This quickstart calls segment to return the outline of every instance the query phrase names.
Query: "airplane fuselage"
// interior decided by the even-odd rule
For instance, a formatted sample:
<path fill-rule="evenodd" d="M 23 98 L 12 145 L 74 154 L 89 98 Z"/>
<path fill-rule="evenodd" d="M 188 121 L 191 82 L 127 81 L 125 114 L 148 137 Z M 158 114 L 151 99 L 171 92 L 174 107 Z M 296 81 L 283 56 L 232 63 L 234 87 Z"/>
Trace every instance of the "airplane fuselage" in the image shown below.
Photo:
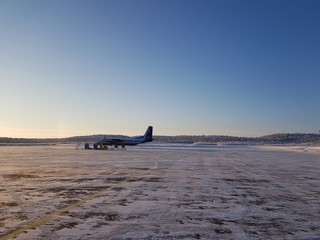
<path fill-rule="evenodd" d="M 132 146 L 147 142 L 151 142 L 153 140 L 147 141 L 142 140 L 144 139 L 138 139 L 124 138 L 122 139 L 102 139 L 99 141 L 95 143 L 98 144 L 108 145 L 119 146 Z"/>

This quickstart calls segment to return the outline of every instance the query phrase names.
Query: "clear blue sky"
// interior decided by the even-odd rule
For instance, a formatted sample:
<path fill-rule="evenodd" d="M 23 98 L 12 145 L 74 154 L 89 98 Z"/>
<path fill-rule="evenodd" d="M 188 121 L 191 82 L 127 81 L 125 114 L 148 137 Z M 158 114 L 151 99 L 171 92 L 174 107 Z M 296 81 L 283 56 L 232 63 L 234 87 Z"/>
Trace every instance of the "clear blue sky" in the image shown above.
<path fill-rule="evenodd" d="M 280 132 L 319 132 L 320 125 L 320 0 L 254 0 L 250 1 L 228 0 L 189 1 L 183 0 L 103 0 L 99 1 L 61 0 L 0 0 L 0 136 L 19 137 L 58 137 L 102 133 L 136 135 L 143 133 L 148 125 L 154 125 L 155 135 L 206 134 L 216 134 L 246 136 L 256 136 Z"/>

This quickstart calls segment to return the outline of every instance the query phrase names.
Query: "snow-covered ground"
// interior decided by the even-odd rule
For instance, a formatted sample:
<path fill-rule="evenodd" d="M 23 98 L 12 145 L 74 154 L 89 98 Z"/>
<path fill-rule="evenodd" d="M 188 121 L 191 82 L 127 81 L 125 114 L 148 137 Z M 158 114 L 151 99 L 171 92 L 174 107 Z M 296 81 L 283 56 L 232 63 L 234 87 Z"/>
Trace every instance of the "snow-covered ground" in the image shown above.
<path fill-rule="evenodd" d="M 75 150 L 73 145 L 58 146 L 0 147 L 0 240 L 13 238 L 18 239 L 309 239 L 320 239 L 320 147 L 302 146 L 297 147 L 231 146 L 165 145 L 150 144 L 129 148 L 125 151 L 121 150 L 98 151 L 90 150 Z"/>

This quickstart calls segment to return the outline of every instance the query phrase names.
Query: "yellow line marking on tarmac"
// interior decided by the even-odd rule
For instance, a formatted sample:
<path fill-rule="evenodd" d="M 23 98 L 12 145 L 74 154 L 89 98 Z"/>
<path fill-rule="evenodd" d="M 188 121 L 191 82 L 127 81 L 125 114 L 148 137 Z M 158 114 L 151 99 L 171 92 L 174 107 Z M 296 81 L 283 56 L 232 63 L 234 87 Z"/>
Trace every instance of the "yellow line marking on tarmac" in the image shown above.
<path fill-rule="evenodd" d="M 79 201 L 61 209 L 55 211 L 45 216 L 40 218 L 33 222 L 23 227 L 19 228 L 4 236 L 0 236 L 0 240 L 4 240 L 11 239 L 16 237 L 22 233 L 26 232 L 31 229 L 35 229 L 37 227 L 42 225 L 47 222 L 51 220 L 56 216 L 66 212 L 83 204 L 88 201 L 92 200 L 96 198 L 103 193 L 114 190 L 114 188 L 118 186 L 119 185 L 126 183 L 129 179 L 133 179 L 129 177 L 124 180 L 118 182 L 113 186 L 111 186 L 106 189 L 101 190 Z"/>

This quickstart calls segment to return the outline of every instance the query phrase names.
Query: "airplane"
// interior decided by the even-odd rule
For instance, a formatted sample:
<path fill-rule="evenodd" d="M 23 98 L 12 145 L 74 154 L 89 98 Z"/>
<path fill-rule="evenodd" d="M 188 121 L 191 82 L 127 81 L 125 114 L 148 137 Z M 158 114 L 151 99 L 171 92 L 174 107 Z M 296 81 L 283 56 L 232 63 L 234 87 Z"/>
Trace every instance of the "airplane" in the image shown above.
<path fill-rule="evenodd" d="M 143 143 L 150 142 L 154 139 L 152 137 L 153 131 L 153 127 L 149 125 L 144 135 L 142 136 L 137 137 L 117 138 L 104 138 L 94 143 L 93 148 L 96 149 L 105 149 L 109 148 L 106 146 L 114 146 L 114 148 L 118 148 L 120 146 L 123 148 L 121 149 L 125 149 L 125 146 L 130 146 L 137 145 Z M 84 147 L 87 149 L 89 149 L 89 147 Z"/>

